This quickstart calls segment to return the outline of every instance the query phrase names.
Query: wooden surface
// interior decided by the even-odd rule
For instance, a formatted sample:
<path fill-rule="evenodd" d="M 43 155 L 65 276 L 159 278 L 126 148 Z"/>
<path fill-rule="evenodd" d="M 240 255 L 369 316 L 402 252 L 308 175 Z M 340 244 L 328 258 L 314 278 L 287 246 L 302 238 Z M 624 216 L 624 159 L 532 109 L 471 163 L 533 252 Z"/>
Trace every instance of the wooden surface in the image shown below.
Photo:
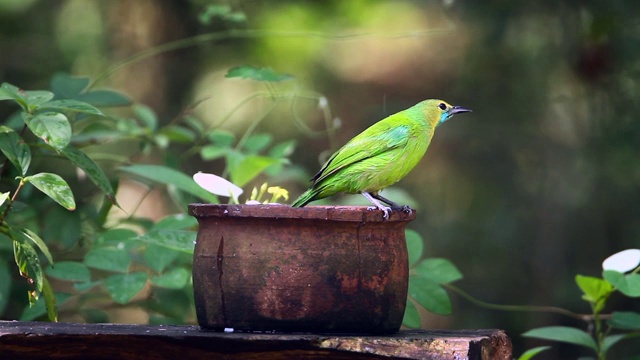
<path fill-rule="evenodd" d="M 453 359 L 511 360 L 511 342 L 504 332 L 496 330 L 433 331 L 429 330 L 405 331 L 389 336 L 375 336 L 303 334 L 227 333 L 201 331 L 197 326 L 156 326 L 113 324 L 85 324 L 0 321 L 0 359 L 187 359 L 360 359 L 432 359 L 436 360 Z"/>

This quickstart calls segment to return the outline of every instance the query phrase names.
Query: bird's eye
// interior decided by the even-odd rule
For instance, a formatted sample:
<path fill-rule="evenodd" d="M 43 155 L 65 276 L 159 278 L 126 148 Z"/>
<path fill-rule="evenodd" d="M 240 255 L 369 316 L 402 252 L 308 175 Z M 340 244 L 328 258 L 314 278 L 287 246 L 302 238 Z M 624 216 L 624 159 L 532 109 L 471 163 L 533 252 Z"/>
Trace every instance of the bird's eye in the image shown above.
<path fill-rule="evenodd" d="M 444 111 L 444 109 L 445 111 L 447 107 L 444 103 L 440 103 L 438 106 L 440 109 Z"/>

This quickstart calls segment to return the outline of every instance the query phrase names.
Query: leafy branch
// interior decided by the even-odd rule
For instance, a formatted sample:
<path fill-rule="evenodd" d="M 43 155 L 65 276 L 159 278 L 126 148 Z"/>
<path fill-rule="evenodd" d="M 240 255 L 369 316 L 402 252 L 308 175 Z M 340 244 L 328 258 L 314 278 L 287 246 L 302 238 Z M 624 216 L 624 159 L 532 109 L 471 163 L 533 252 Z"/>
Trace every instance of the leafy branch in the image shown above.
<path fill-rule="evenodd" d="M 10 220 L 11 210 L 25 185 L 29 183 L 67 210 L 72 211 L 76 208 L 74 196 L 67 182 L 57 174 L 43 172 L 29 175 L 29 168 L 32 158 L 30 146 L 23 138 L 27 129 L 42 142 L 36 145 L 49 151 L 65 157 L 72 163 L 85 171 L 98 187 L 102 189 L 109 198 L 115 199 L 115 195 L 108 180 L 100 168 L 82 152 L 70 145 L 72 135 L 70 117 L 80 113 L 92 116 L 105 116 L 102 112 L 88 103 L 71 99 L 54 99 L 54 93 L 47 91 L 26 91 L 5 82 L 0 87 L 0 100 L 12 101 L 20 107 L 23 123 L 20 133 L 5 125 L 0 126 L 0 149 L 6 158 L 5 164 L 0 172 L 0 177 L 4 175 L 10 161 L 16 171 L 18 183 L 10 197 L 8 192 L 2 194 L 0 205 L 5 207 L 0 216 L 0 232 L 13 241 L 14 258 L 20 273 L 34 289 L 28 291 L 29 304 L 33 305 L 43 293 L 49 319 L 53 321 L 57 321 L 56 302 L 52 288 L 44 275 L 41 263 L 34 246 L 44 254 L 49 264 L 53 264 L 53 259 L 45 242 L 33 231 L 27 228 L 15 227 Z"/>
<path fill-rule="evenodd" d="M 640 249 L 631 249 L 612 255 L 603 262 L 602 278 L 579 275 L 574 279 L 582 292 L 582 299 L 588 302 L 592 310 L 592 314 L 581 314 L 560 307 L 550 306 L 533 306 L 496 304 L 483 301 L 476 298 L 452 283 L 462 278 L 462 273 L 447 259 L 432 258 L 422 259 L 423 241 L 419 234 L 411 230 L 406 230 L 407 247 L 409 254 L 410 271 L 408 300 L 403 323 L 406 327 L 416 328 L 421 326 L 419 307 L 436 314 L 447 315 L 451 313 L 451 301 L 445 289 L 480 307 L 492 310 L 543 313 L 555 313 L 585 322 L 585 327 L 591 331 L 565 326 L 548 326 L 527 331 L 523 336 L 569 343 L 588 348 L 596 353 L 598 360 L 605 360 L 607 352 L 616 344 L 623 340 L 640 337 L 640 313 L 629 311 L 614 311 L 609 314 L 602 314 L 608 300 L 613 293 L 618 292 L 628 297 L 635 298 L 640 297 Z M 544 346 L 531 349 L 522 354 L 519 360 L 528 360 L 551 347 Z M 615 329 L 619 333 L 612 334 Z"/>

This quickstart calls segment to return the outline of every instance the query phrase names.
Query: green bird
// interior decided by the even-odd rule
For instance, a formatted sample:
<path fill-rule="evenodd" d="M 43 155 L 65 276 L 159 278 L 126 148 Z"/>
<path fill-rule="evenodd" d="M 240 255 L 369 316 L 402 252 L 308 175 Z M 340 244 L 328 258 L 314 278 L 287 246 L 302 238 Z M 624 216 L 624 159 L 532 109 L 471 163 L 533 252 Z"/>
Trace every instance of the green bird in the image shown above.
<path fill-rule="evenodd" d="M 292 204 L 293 207 L 302 207 L 313 201 L 340 193 L 361 194 L 383 212 L 383 218 L 388 219 L 391 210 L 410 210 L 409 206 L 402 206 L 378 194 L 383 189 L 394 184 L 406 176 L 418 163 L 425 153 L 437 127 L 449 119 L 455 114 L 472 111 L 459 106 L 453 106 L 443 100 L 431 99 L 420 102 L 412 107 L 389 116 L 374 124 L 352 139 L 329 158 L 317 174 L 310 180 L 313 185 Z M 390 206 L 385 206 L 382 201 Z"/>

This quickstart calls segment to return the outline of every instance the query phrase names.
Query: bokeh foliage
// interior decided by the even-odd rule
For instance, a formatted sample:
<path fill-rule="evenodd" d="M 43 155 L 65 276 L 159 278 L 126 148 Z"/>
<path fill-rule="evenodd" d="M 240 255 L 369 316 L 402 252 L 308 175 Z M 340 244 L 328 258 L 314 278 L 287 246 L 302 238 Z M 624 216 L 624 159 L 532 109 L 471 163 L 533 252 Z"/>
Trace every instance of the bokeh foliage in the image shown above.
<path fill-rule="evenodd" d="M 574 274 L 596 275 L 601 259 L 619 250 L 637 246 L 640 236 L 640 221 L 636 213 L 640 199 L 640 108 L 639 97 L 640 5 L 630 1 L 526 1 L 522 2 L 400 1 L 245 1 L 226 3 L 203 0 L 179 1 L 1 0 L 0 11 L 0 80 L 28 89 L 48 89 L 51 76 L 59 70 L 100 80 L 91 89 L 111 87 L 129 95 L 135 103 L 148 105 L 157 116 L 158 128 L 164 128 L 186 113 L 239 139 L 256 118 L 264 116 L 255 130 L 272 136 L 274 144 L 296 138 L 305 146 L 291 155 L 291 165 L 269 178 L 269 182 L 288 188 L 293 196 L 303 191 L 309 178 L 328 154 L 374 121 L 426 98 L 438 97 L 473 109 L 474 113 L 440 127 L 424 160 L 410 175 L 387 193 L 397 201 L 410 197 L 419 217 L 410 227 L 423 236 L 425 256 L 451 259 L 465 276 L 457 284 L 482 299 L 498 303 L 555 304 L 579 310 L 581 304 L 573 283 Z M 190 143 L 173 143 L 172 153 L 163 152 L 161 145 L 168 136 L 181 137 L 170 129 L 163 135 L 148 129 L 146 149 L 133 141 L 116 146 L 94 145 L 88 153 L 128 159 L 180 164 L 186 173 L 200 171 L 223 174 L 226 164 L 222 158 L 196 159 L 184 164 L 176 154 L 190 151 Z M 570 321 L 550 315 L 529 315 L 482 311 L 454 297 L 454 317 L 428 316 L 425 327 L 496 327 L 508 329 L 512 336 L 533 327 Z M 267 67 L 296 77 L 234 109 L 264 85 L 225 77 L 227 70 L 241 63 Z M 61 250 L 71 248 L 86 230 L 60 208 L 41 221 L 47 243 L 62 238 Z M 104 72 L 128 57 L 168 42 L 215 33 L 170 51 L 130 62 L 103 77 Z M 72 181 L 76 202 L 97 202 L 91 184 Z M 122 116 L 151 124 L 143 109 L 119 109 Z M 274 102 L 270 96 L 293 91 L 308 96 Z M 0 102 L 0 119 L 9 119 L 16 109 Z M 115 174 L 117 161 L 102 158 L 106 174 Z M 7 304 L 2 317 L 15 318 L 22 309 Z M 614 297 L 610 302 L 638 310 L 638 304 Z M 179 211 L 171 205 L 161 207 L 159 217 Z M 352 203 L 362 200 L 347 196 L 326 201 Z M 57 228 L 58 218 L 74 225 Z M 0 276 L 8 277 L 5 266 L 0 266 Z M 42 168 L 60 165 L 54 161 Z"/>

